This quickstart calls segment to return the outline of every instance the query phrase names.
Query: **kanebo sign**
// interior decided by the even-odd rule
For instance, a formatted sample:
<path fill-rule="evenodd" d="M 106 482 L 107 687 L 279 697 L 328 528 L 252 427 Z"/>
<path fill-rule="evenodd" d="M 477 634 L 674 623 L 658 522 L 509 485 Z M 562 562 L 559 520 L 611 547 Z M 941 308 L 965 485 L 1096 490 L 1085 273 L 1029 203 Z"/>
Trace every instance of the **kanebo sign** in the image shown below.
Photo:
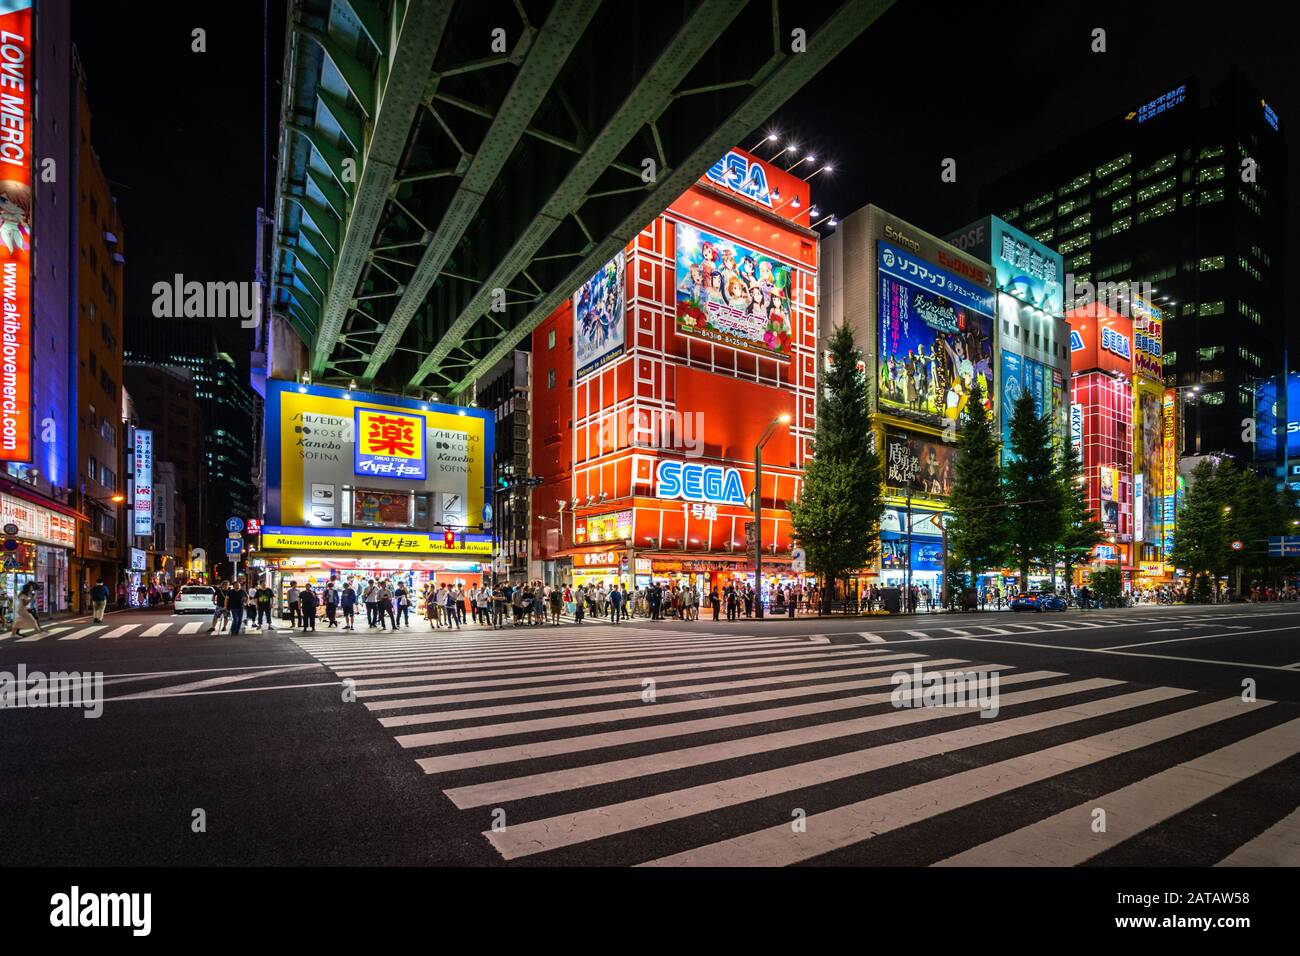
<path fill-rule="evenodd" d="M 746 501 L 739 472 L 736 468 L 668 460 L 660 460 L 656 470 L 656 496 L 662 499 L 676 499 L 723 504 L 745 505 Z"/>

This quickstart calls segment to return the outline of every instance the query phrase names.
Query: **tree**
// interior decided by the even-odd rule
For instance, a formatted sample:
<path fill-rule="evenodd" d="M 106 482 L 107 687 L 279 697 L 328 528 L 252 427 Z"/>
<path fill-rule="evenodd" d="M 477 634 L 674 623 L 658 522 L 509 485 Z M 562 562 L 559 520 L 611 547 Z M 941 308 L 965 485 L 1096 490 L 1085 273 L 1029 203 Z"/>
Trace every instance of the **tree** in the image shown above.
<path fill-rule="evenodd" d="M 959 432 L 952 487 L 949 499 L 948 547 L 954 564 L 969 571 L 969 587 L 977 587 L 980 573 L 1001 563 L 1006 557 L 1005 502 L 998 460 L 999 451 L 991 417 L 984 404 L 978 379 L 968 404 L 969 417 Z"/>
<path fill-rule="evenodd" d="M 1035 563 L 1054 566 L 1055 551 L 1061 522 L 1062 497 L 1059 485 L 1050 415 L 1038 416 L 1031 393 L 1024 391 L 1015 404 L 1011 422 L 1007 464 L 1003 470 L 1004 490 L 1007 500 L 1005 527 L 1010 539 L 1010 551 L 1020 571 L 1020 588 L 1027 591 L 1030 566 Z"/>
<path fill-rule="evenodd" d="M 790 505 L 794 532 L 805 553 L 808 568 L 823 580 L 824 606 L 829 606 L 831 583 L 871 563 L 878 552 L 879 524 L 883 509 L 881 472 L 871 430 L 866 377 L 861 365 L 861 355 L 850 329 L 842 324 L 832 332 L 828 345 L 830 368 L 823 377 L 815 437 L 814 456 L 805 469 L 799 499 Z"/>
<path fill-rule="evenodd" d="M 1200 587 L 1202 576 L 1208 575 L 1213 579 L 1222 567 L 1230 539 L 1227 534 L 1223 483 L 1216 474 L 1217 470 L 1211 461 L 1203 460 L 1193 470 L 1175 526 L 1171 559 L 1176 566 L 1186 569 L 1192 574 L 1192 589 L 1194 593 L 1204 593 Z"/>
<path fill-rule="evenodd" d="M 1074 567 L 1084 562 L 1103 539 L 1103 528 L 1089 506 L 1082 463 L 1078 455 L 1070 445 L 1064 445 L 1058 458 L 1057 482 L 1061 496 L 1061 525 L 1057 544 L 1064 567 L 1064 572 L 1068 594 Z"/>

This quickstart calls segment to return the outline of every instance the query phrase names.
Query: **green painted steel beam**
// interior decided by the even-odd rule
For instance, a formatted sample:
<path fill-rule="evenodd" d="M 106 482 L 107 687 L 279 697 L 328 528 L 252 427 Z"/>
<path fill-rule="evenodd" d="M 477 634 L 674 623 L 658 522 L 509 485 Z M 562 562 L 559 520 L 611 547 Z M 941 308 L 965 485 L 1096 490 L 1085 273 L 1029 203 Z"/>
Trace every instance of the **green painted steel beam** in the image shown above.
<path fill-rule="evenodd" d="M 563 281 L 536 302 L 532 310 L 499 341 L 450 391 L 457 395 L 502 359 L 583 282 L 629 242 L 743 136 L 761 124 L 891 6 L 894 0 L 846 0 L 808 40 L 806 52 L 778 54 L 776 67 L 762 71 L 764 77 L 751 95 L 677 167 L 659 181 L 654 190 L 607 237 L 591 246 Z"/>
<path fill-rule="evenodd" d="M 380 61 L 388 68 L 380 102 L 360 104 L 372 119 L 369 139 L 359 162 L 356 187 L 348 216 L 344 220 L 334 268 L 320 322 L 311 345 L 313 373 L 323 371 L 335 344 L 364 267 L 418 109 L 433 68 L 433 62 L 451 14 L 454 0 L 409 0 L 388 56 Z"/>
<path fill-rule="evenodd" d="M 674 89 L 714 45 L 716 39 L 745 6 L 745 0 L 708 0 L 698 5 L 650 67 L 642 75 L 635 87 L 587 146 L 582 155 L 503 258 L 492 271 L 420 365 L 408 384 L 418 386 L 439 365 L 487 310 L 495 289 L 505 289 L 525 270 L 539 250 L 564 219 L 582 206 L 589 190 L 639 131 L 660 116 L 672 102 Z"/>
<path fill-rule="evenodd" d="M 483 140 L 438 225 L 389 321 L 360 380 L 370 383 L 396 349 L 408 325 L 464 235 L 537 110 L 600 5 L 600 0 L 558 0 L 532 43 Z"/>

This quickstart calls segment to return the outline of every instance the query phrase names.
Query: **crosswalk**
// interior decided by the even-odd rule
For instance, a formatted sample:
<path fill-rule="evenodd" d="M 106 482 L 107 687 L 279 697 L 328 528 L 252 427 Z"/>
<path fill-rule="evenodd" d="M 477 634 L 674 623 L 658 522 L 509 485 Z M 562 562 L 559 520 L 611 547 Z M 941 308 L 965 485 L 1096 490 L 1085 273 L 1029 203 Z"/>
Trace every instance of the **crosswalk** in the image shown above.
<path fill-rule="evenodd" d="M 229 637 L 229 629 L 210 635 L 206 633 L 210 625 L 210 617 L 205 615 L 200 620 L 179 618 L 169 621 L 138 621 L 120 624 L 111 617 L 103 625 L 87 621 L 78 623 L 47 626 L 37 633 L 26 632 L 20 638 L 8 633 L 0 633 L 0 644 L 23 644 L 43 641 L 114 640 L 130 638 Z M 273 632 L 253 629 L 251 633 L 268 635 Z M 287 629 L 275 631 L 284 634 Z M 243 633 L 250 633 L 246 627 Z"/>
<path fill-rule="evenodd" d="M 1300 719 L 1294 706 L 1200 691 L 1022 668 L 969 658 L 969 645 L 816 644 L 800 636 L 706 633 L 681 629 L 596 625 L 582 630 L 390 635 L 296 634 L 293 641 L 341 678 L 461 816 L 504 860 L 523 864 L 693 866 L 824 864 L 993 865 L 1072 865 L 1105 861 L 1109 853 L 1158 863 L 1167 846 L 1203 847 L 1198 864 L 1249 865 L 1293 863 L 1300 857 L 1300 812 L 1276 798 L 1245 807 L 1251 792 L 1300 793 Z M 925 674 L 981 674 L 996 691 L 995 708 L 915 705 L 932 702 L 898 680 L 918 665 Z M 1231 842 L 1187 838 L 1208 819 L 1232 832 Z"/>

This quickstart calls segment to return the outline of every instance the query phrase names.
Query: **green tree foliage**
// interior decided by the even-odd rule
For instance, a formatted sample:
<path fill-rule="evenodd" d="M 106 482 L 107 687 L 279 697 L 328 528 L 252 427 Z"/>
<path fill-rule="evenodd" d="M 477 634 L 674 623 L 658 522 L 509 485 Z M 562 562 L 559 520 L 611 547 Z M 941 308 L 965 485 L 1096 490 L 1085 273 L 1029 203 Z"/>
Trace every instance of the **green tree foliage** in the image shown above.
<path fill-rule="evenodd" d="M 1197 590 L 1203 576 L 1215 577 L 1222 567 L 1229 540 L 1227 526 L 1223 485 L 1212 462 L 1204 459 L 1195 468 L 1187 485 L 1181 507 L 1177 514 L 1171 558 L 1174 563 L 1192 575 L 1193 592 Z"/>
<path fill-rule="evenodd" d="M 1050 415 L 1038 417 L 1031 394 L 1025 390 L 1015 404 L 1010 429 L 1009 460 L 1003 471 L 1007 507 L 1005 527 L 1010 541 L 1012 556 L 1019 570 L 1021 590 L 1027 588 L 1029 569 L 1034 563 L 1053 567 L 1062 521 L 1063 499 L 1060 486 Z"/>
<path fill-rule="evenodd" d="M 958 434 L 958 447 L 955 459 L 952 490 L 949 500 L 948 546 L 951 564 L 969 571 L 970 587 L 975 587 L 980 573 L 1003 563 L 1007 554 L 1003 486 L 998 464 L 999 450 L 992 419 L 984 405 L 978 380 L 967 406 L 970 416 Z"/>
<path fill-rule="evenodd" d="M 1103 530 L 1089 506 L 1082 462 L 1071 446 L 1064 444 L 1058 457 L 1057 482 L 1061 496 L 1061 525 L 1057 540 L 1058 553 L 1063 563 L 1067 587 L 1072 578 L 1072 568 L 1087 561 L 1093 550 L 1103 539 Z"/>
<path fill-rule="evenodd" d="M 799 500 L 790 504 L 794 531 L 806 555 L 807 567 L 828 585 L 822 589 L 829 600 L 830 584 L 848 573 L 868 566 L 877 555 L 879 522 L 883 511 L 881 473 L 878 456 L 873 449 L 866 378 L 860 366 L 861 354 L 847 325 L 834 330 L 828 344 L 831 368 L 822 376 L 822 391 L 818 405 L 814 457 L 806 466 Z"/>

